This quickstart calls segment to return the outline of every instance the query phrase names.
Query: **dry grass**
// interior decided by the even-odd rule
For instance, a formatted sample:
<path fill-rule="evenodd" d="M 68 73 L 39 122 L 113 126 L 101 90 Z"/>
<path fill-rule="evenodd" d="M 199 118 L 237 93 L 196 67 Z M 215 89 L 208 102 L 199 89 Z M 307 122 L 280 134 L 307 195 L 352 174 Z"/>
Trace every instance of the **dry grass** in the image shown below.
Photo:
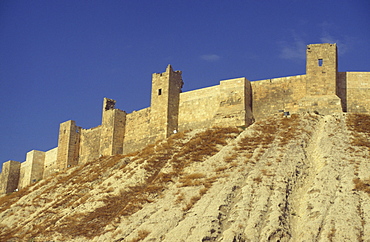
<path fill-rule="evenodd" d="M 232 162 L 236 160 L 238 156 L 238 152 L 237 154 L 236 152 L 232 154 L 224 159 L 225 162 L 228 163 Z"/>
<path fill-rule="evenodd" d="M 214 171 L 218 173 L 219 172 L 221 172 L 229 168 L 227 167 L 229 166 L 220 166 L 218 167 L 214 170 Z"/>
<path fill-rule="evenodd" d="M 139 230 L 137 235 L 138 236 L 133 239 L 129 241 L 131 242 L 136 242 L 144 240 L 150 233 L 150 231 L 144 230 Z"/>
<path fill-rule="evenodd" d="M 231 128 L 214 128 L 203 132 L 184 143 L 185 133 L 179 133 L 173 136 L 166 141 L 159 142 L 155 145 L 150 145 L 137 154 L 137 156 L 131 158 L 131 162 L 135 162 L 141 165 L 146 174 L 144 182 L 130 187 L 123 190 L 117 195 L 113 195 L 113 189 L 104 187 L 106 196 L 100 199 L 104 202 L 104 205 L 95 209 L 94 211 L 82 213 L 76 212 L 62 218 L 58 216 L 46 217 L 39 216 L 42 222 L 38 226 L 38 228 L 31 231 L 30 236 L 36 237 L 41 233 L 44 235 L 50 233 L 57 232 L 68 237 L 72 236 L 75 237 L 82 236 L 89 239 L 99 235 L 104 232 L 105 227 L 114 220 L 123 216 L 128 216 L 140 210 L 145 204 L 153 201 L 154 197 L 162 192 L 166 188 L 166 184 L 183 175 L 183 169 L 188 166 L 193 162 L 201 162 L 218 151 L 222 146 L 227 144 L 227 140 L 234 137 L 238 134 L 239 130 Z M 71 188 L 74 191 L 64 196 L 53 203 L 51 209 L 59 209 L 69 207 L 76 207 L 87 201 L 91 198 L 85 190 L 90 188 L 85 184 L 101 184 L 110 174 L 109 170 L 116 165 L 118 161 L 124 157 L 103 157 L 96 161 L 77 168 L 72 173 L 58 177 L 56 184 L 49 189 L 46 193 L 50 194 L 62 184 L 63 187 L 73 184 Z M 207 192 L 213 181 L 206 179 L 204 174 L 197 173 L 187 175 L 181 178 L 183 182 L 192 181 L 202 181 L 199 185 L 203 184 L 204 188 L 200 189 L 199 194 L 196 198 L 192 198 L 187 206 L 191 207 L 201 196 Z M 161 172 L 162 167 L 170 165 L 172 172 Z M 58 226 L 53 226 L 57 219 L 59 221 Z M 125 164 L 119 168 L 126 169 Z M 120 175 L 115 177 L 120 180 Z M 181 201 L 181 195 L 177 199 Z M 48 229 L 47 233 L 44 232 Z"/>
<path fill-rule="evenodd" d="M 329 233 L 328 233 L 327 237 L 329 240 L 330 241 L 334 241 L 333 238 L 334 240 L 336 229 L 334 228 L 333 227 Z"/>
<path fill-rule="evenodd" d="M 352 131 L 352 137 L 351 141 L 352 145 L 360 147 L 364 147 L 370 149 L 370 115 L 364 114 L 349 114 L 347 117 L 347 121 L 346 123 L 349 130 Z"/>
<path fill-rule="evenodd" d="M 217 178 L 208 178 L 202 173 L 184 175 L 183 170 L 194 162 L 202 162 L 219 151 L 231 139 L 239 134 L 238 128 L 220 128 L 216 127 L 200 133 L 189 140 L 186 139 L 186 134 L 181 132 L 173 135 L 168 139 L 147 147 L 132 157 L 130 162 L 142 167 L 145 172 L 145 176 L 143 182 L 121 190 L 119 194 L 111 187 L 101 186 L 106 179 L 110 177 L 112 169 L 134 173 L 135 169 L 125 167 L 128 162 L 123 160 L 125 156 L 102 157 L 92 162 L 74 168 L 70 171 L 51 178 L 47 181 L 49 185 L 30 201 L 36 206 L 42 206 L 49 202 L 50 207 L 35 214 L 35 219 L 39 222 L 33 226 L 8 228 L 3 230 L 0 236 L 0 241 L 6 241 L 18 234 L 25 235 L 24 239 L 50 235 L 57 232 L 66 238 L 83 236 L 88 240 L 103 233 L 106 226 L 121 217 L 130 215 L 138 211 L 147 203 L 152 202 L 155 197 L 166 189 L 167 185 L 177 179 L 185 182 L 192 181 L 199 181 L 203 186 L 195 197 L 191 198 L 184 211 L 190 209 L 209 189 Z M 90 212 L 74 212 L 67 216 L 58 212 L 65 208 L 75 208 L 87 202 L 93 202 L 98 200 L 90 195 L 91 187 L 99 187 L 99 184 L 105 196 L 99 198 L 105 204 Z M 0 211 L 4 211 L 21 198 L 31 192 L 31 189 L 25 188 L 18 192 L 0 198 Z M 184 201 L 184 195 L 180 194 L 177 198 L 178 202 Z M 145 238 L 148 234 L 142 233 L 136 238 Z M 122 179 L 124 176 L 114 174 L 115 179 Z M 61 194 L 58 198 L 51 200 L 46 198 L 55 196 Z M 161 171 L 167 165 L 166 172 Z M 58 220 L 58 226 L 55 225 Z"/>
<path fill-rule="evenodd" d="M 262 178 L 261 177 L 257 177 L 252 180 L 258 183 L 261 183 L 262 182 Z"/>
<path fill-rule="evenodd" d="M 362 191 L 366 193 L 370 196 L 370 178 L 362 180 L 358 178 L 355 178 L 353 181 L 355 185 L 355 190 Z"/>

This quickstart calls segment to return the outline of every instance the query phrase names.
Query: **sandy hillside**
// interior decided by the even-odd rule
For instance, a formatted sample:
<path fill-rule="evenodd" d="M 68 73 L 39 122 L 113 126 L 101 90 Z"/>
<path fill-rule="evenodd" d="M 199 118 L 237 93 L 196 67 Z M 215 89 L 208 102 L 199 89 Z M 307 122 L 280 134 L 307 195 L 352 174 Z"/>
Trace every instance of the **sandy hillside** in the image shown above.
<path fill-rule="evenodd" d="M 370 116 L 349 114 L 323 116 L 314 114 L 300 114 L 287 118 L 277 115 L 255 123 L 246 129 L 238 128 L 215 128 L 207 130 L 196 130 L 177 134 L 130 156 L 104 157 L 41 181 L 20 191 L 0 198 L 0 241 L 214 241 L 370 241 Z"/>

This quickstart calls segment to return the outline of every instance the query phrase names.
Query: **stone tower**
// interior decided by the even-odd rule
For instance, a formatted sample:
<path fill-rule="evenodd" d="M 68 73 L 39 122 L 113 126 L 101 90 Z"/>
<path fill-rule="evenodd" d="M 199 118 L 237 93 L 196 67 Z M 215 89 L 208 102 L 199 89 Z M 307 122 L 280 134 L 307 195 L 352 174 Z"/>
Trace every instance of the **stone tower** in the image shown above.
<path fill-rule="evenodd" d="M 336 88 L 338 68 L 337 57 L 337 48 L 336 44 L 330 44 L 326 43 L 324 44 L 312 44 L 307 46 L 307 53 L 306 68 L 307 80 L 306 95 L 336 95 Z"/>
<path fill-rule="evenodd" d="M 157 136 L 156 140 L 166 138 L 176 130 L 178 129 L 178 123 L 179 101 L 182 85 L 183 87 L 182 72 L 180 71 L 173 71 L 171 65 L 168 65 L 164 73 L 154 73 L 152 77 L 152 90 L 151 95 L 150 118 L 150 130 L 151 136 Z"/>
<path fill-rule="evenodd" d="M 300 109 L 302 111 L 313 111 L 322 114 L 327 114 L 339 112 L 342 112 L 342 107 L 340 98 L 337 95 L 337 74 L 338 76 L 337 48 L 336 44 L 325 43 L 323 44 L 312 44 L 307 46 L 306 59 L 306 96 L 299 101 Z"/>
<path fill-rule="evenodd" d="M 16 161 L 11 160 L 4 163 L 3 162 L 2 168 L 2 172 L 0 175 L 0 194 L 9 193 L 13 192 L 17 188 L 19 179 L 21 163 Z"/>
<path fill-rule="evenodd" d="M 123 144 L 125 127 L 126 117 L 126 112 L 118 109 L 115 109 L 115 105 L 116 101 L 112 99 L 104 98 L 103 102 L 102 119 L 101 133 L 100 140 L 100 154 L 104 156 L 108 156 L 112 155 L 121 154 L 123 153 Z"/>
<path fill-rule="evenodd" d="M 73 120 L 70 120 L 60 124 L 58 143 L 57 159 L 56 164 L 57 162 L 57 170 L 63 170 L 67 168 L 78 164 L 79 147 L 80 135 L 81 128 L 77 126 Z"/>

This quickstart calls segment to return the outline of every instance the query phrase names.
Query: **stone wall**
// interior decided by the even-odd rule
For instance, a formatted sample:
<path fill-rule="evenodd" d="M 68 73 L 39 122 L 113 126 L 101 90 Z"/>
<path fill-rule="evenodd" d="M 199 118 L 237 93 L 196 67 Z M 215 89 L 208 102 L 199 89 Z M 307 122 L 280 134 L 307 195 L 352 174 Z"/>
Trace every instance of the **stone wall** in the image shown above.
<path fill-rule="evenodd" d="M 125 127 L 126 119 L 126 114 L 124 111 L 114 108 L 114 103 L 112 107 L 113 101 L 115 104 L 115 100 L 104 98 L 102 116 L 102 121 L 100 139 L 100 155 L 107 156 L 118 154 L 123 154 L 123 143 Z"/>
<path fill-rule="evenodd" d="M 219 106 L 220 100 L 220 93 L 218 84 L 217 86 L 214 86 L 196 90 L 183 93 L 180 94 L 179 117 L 178 121 L 179 125 L 179 131 L 194 129 L 210 126 L 212 125 L 214 116 L 215 116 Z"/>
<path fill-rule="evenodd" d="M 219 85 L 196 90 L 180 94 L 179 117 L 178 123 L 179 131 L 215 126 L 242 126 L 250 124 L 253 120 L 251 109 L 251 84 L 246 78 L 237 78 L 235 79 L 225 80 L 221 81 Z"/>
<path fill-rule="evenodd" d="M 346 72 L 345 75 L 341 73 L 341 81 L 347 83 L 346 100 L 347 98 L 347 111 L 354 113 L 370 113 L 370 72 Z M 345 81 L 342 79 L 345 78 Z"/>
<path fill-rule="evenodd" d="M 306 71 L 307 79 L 306 92 L 307 96 L 326 95 L 335 95 L 336 93 L 337 69 L 338 69 L 337 54 L 337 48 L 336 44 L 324 43 L 326 44 L 312 44 L 307 46 L 306 53 Z"/>
<path fill-rule="evenodd" d="M 22 163 L 21 164 L 20 171 L 19 188 L 23 188 L 37 181 L 42 179 L 44 176 L 44 170 L 45 152 L 36 150 L 31 150 L 33 151 L 28 152 L 26 156 L 26 161 Z"/>
<path fill-rule="evenodd" d="M 70 120 L 60 124 L 58 143 L 57 162 L 57 169 L 62 170 L 67 168 L 78 164 L 78 156 L 80 141 L 80 134 L 81 128 L 77 126 L 73 120 Z"/>
<path fill-rule="evenodd" d="M 44 178 L 49 176 L 55 173 L 57 166 L 56 164 L 58 147 L 54 148 L 45 152 L 44 170 L 43 176 Z"/>
<path fill-rule="evenodd" d="M 141 147 L 143 147 L 150 142 L 146 137 L 150 137 L 149 129 L 150 127 L 150 108 L 146 108 L 139 111 L 135 111 L 131 113 L 126 115 L 126 124 L 124 142 L 123 149 L 123 153 L 127 154 L 136 151 Z"/>
<path fill-rule="evenodd" d="M 1 175 L 0 192 L 8 192 L 17 187 L 22 188 L 33 182 L 69 167 L 95 160 L 103 155 L 108 156 L 118 154 L 125 154 L 137 151 L 148 145 L 165 138 L 178 131 L 216 126 L 247 126 L 253 122 L 275 113 L 284 112 L 294 113 L 307 111 L 328 114 L 345 111 L 360 113 L 370 113 L 370 72 L 337 72 L 337 48 L 335 44 L 316 44 L 307 46 L 307 52 L 306 74 L 249 82 L 245 77 L 221 81 L 219 85 L 181 93 L 183 83 L 181 71 L 174 71 L 169 64 L 164 73 L 153 73 L 152 80 L 151 102 L 150 107 L 127 114 L 123 111 L 115 108 L 115 100 L 104 98 L 102 112 L 102 121 L 100 126 L 90 129 L 83 129 L 70 120 L 60 124 L 58 147 L 47 152 L 37 151 L 28 152 L 26 161 L 20 164 L 13 161 L 6 162 Z M 19 179 L 18 185 L 14 185 L 14 179 Z"/>
<path fill-rule="evenodd" d="M 0 194 L 9 193 L 10 193 L 16 190 L 18 186 L 19 176 L 21 163 L 16 161 L 10 160 L 2 164 L 2 172 L 0 175 Z"/>
<path fill-rule="evenodd" d="M 77 162 L 82 163 L 82 164 L 95 159 L 99 158 L 100 154 L 100 142 L 101 130 L 101 126 L 100 126 L 90 129 L 81 129 L 80 137 L 79 154 L 79 161 Z"/>
<path fill-rule="evenodd" d="M 299 108 L 299 100 L 305 96 L 306 92 L 306 75 L 297 75 L 299 76 L 294 76 L 270 79 L 263 80 L 251 82 L 252 88 L 252 110 L 254 118 L 258 120 L 267 116 L 268 115 L 284 111 L 289 112 L 296 112 Z"/>

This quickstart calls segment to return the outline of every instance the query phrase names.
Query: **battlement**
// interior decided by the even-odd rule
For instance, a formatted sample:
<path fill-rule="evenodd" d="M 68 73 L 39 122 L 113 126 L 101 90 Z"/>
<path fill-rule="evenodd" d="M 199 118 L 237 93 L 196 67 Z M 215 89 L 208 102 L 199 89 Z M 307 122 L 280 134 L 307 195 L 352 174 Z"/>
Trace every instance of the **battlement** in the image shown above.
<path fill-rule="evenodd" d="M 370 113 L 370 72 L 338 72 L 337 45 L 325 43 L 308 45 L 307 50 L 306 74 L 250 82 L 245 77 L 221 81 L 219 85 L 182 93 L 183 82 L 181 71 L 174 71 L 171 65 L 167 66 L 165 72 L 152 74 L 151 107 L 129 113 L 115 108 L 116 100 L 104 98 L 103 101 L 101 125 L 91 129 L 80 128 L 72 119 L 60 124 L 58 143 L 58 147 L 45 152 L 33 150 L 27 153 L 26 161 L 22 162 L 12 161 L 5 162 L 0 177 L 0 193 L 7 193 L 23 188 L 36 181 L 49 176 L 58 171 L 94 160 L 102 156 L 108 156 L 133 152 L 179 131 L 217 126 L 247 126 L 255 121 L 279 112 L 317 112 L 321 114 L 328 114 L 340 112 Z"/>

